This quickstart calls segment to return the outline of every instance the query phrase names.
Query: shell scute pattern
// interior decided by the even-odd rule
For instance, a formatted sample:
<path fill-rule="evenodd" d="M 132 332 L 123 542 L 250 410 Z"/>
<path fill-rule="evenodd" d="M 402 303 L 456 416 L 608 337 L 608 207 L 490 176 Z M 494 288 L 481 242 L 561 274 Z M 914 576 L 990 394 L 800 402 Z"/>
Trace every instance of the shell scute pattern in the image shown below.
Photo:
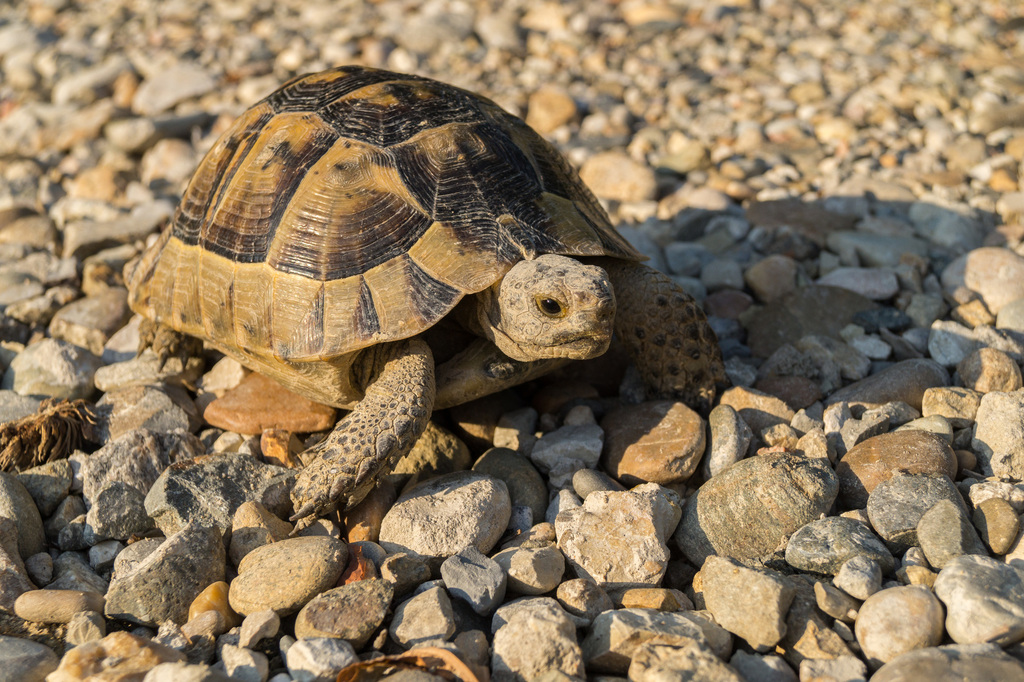
<path fill-rule="evenodd" d="M 499 280 L 515 262 L 542 254 L 603 255 L 639 261 L 642 257 L 612 229 L 600 206 L 559 153 L 522 122 L 483 97 L 427 79 L 360 67 L 342 67 L 294 79 L 243 114 L 214 146 L 195 174 L 165 236 L 143 258 L 132 279 L 133 307 L 152 319 L 213 343 L 278 361 L 297 362 L 330 359 L 377 343 L 415 336 L 448 313 L 465 294 L 478 292 Z"/>

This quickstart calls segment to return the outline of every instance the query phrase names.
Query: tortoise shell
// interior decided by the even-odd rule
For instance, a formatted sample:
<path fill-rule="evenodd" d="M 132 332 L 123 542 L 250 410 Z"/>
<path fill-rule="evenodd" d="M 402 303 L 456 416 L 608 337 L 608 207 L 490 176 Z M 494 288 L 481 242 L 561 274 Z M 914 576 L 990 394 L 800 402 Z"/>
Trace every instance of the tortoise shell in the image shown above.
<path fill-rule="evenodd" d="M 331 359 L 377 343 L 412 337 L 437 322 L 465 296 L 497 283 L 515 262 L 547 253 L 575 256 L 608 256 L 638 261 L 643 258 L 612 227 L 605 212 L 558 151 L 520 120 L 483 97 L 430 79 L 350 65 L 296 78 L 248 110 L 222 135 L 198 167 L 167 229 L 145 253 L 130 278 L 133 310 L 185 334 L 289 363 Z"/>

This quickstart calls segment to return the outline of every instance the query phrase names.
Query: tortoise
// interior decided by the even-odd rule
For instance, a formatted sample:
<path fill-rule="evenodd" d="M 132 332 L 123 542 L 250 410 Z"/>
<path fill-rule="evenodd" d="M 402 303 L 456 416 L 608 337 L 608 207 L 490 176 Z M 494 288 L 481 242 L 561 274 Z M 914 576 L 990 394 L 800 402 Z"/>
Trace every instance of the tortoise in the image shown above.
<path fill-rule="evenodd" d="M 597 357 L 607 351 L 613 332 L 625 344 L 651 397 L 673 397 L 706 411 L 724 372 L 716 337 L 695 300 L 667 277 L 641 263 L 646 259 L 615 230 L 602 207 L 561 154 L 522 121 L 482 96 L 430 79 L 370 68 L 346 66 L 297 77 L 246 111 L 217 141 L 199 165 L 166 229 L 127 273 L 131 307 L 149 321 L 147 341 L 160 351 L 193 336 L 288 388 L 321 403 L 351 410 L 322 443 L 306 451 L 292 493 L 296 520 L 302 524 L 358 502 L 420 436 L 433 412 L 530 380 L 571 360 Z M 463 336 L 437 331 L 459 327 Z"/>

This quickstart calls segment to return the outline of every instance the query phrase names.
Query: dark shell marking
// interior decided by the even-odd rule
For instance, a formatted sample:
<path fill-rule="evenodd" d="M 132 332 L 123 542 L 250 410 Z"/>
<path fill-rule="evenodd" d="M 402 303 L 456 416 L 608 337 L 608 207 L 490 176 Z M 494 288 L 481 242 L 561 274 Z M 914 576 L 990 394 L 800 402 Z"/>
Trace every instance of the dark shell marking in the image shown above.
<path fill-rule="evenodd" d="M 437 81 L 360 67 L 344 67 L 296 78 L 246 112 L 217 142 L 196 171 L 167 232 L 145 255 L 130 281 L 133 308 L 155 320 L 214 343 L 288 361 L 328 359 L 377 343 L 415 336 L 446 314 L 465 294 L 479 291 L 499 280 L 516 261 L 546 253 L 642 259 L 611 227 L 601 207 L 560 154 L 522 122 L 487 99 Z"/>

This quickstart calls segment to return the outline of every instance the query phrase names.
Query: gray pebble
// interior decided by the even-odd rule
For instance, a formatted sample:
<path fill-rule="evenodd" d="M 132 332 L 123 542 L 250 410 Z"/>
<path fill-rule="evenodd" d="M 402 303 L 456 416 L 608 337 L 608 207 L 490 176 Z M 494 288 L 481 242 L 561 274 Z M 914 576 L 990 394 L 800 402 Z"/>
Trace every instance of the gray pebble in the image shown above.
<path fill-rule="evenodd" d="M 956 557 L 969 554 L 987 555 L 987 551 L 970 520 L 964 507 L 948 500 L 940 500 L 924 513 L 917 525 L 917 538 L 929 564 L 936 569 L 941 569 Z"/>
<path fill-rule="evenodd" d="M 389 628 L 390 637 L 404 649 L 410 649 L 420 643 L 436 639 L 447 640 L 455 633 L 455 624 L 450 600 L 443 587 L 434 587 L 415 595 L 397 606 Z"/>
<path fill-rule="evenodd" d="M 840 568 L 833 580 L 833 584 L 855 598 L 865 600 L 875 593 L 881 588 L 883 573 L 877 561 L 865 555 L 855 555 L 846 561 Z"/>
<path fill-rule="evenodd" d="M 45 535 L 41 516 L 32 497 L 16 475 L 6 472 L 0 472 L 0 516 L 13 520 L 17 527 L 17 548 L 22 560 L 45 550 Z"/>
<path fill-rule="evenodd" d="M 946 608 L 946 631 L 957 644 L 971 644 L 991 642 L 1005 646 L 1024 640 L 1024 579 L 1016 569 L 986 556 L 964 555 L 953 559 L 940 571 L 933 589 Z"/>
<path fill-rule="evenodd" d="M 49 338 L 29 346 L 13 360 L 4 375 L 0 388 L 13 390 L 22 395 L 73 399 L 91 397 L 94 390 L 93 376 L 102 363 L 99 358 L 84 349 L 61 340 Z"/>
<path fill-rule="evenodd" d="M 48 646 L 26 639 L 7 636 L 0 636 L 0 669 L 4 670 L 4 675 L 7 679 L 25 682 L 40 682 L 58 667 L 59 658 Z"/>
<path fill-rule="evenodd" d="M 473 547 L 467 547 L 455 555 L 450 557 L 443 562 L 440 569 L 441 575 L 449 592 L 453 597 L 465 601 L 477 614 L 484 615 L 492 613 L 504 600 L 507 582 L 506 572 L 495 559 L 488 558 Z"/>
<path fill-rule="evenodd" d="M 910 474 L 898 473 L 891 478 L 878 484 L 868 497 L 867 512 L 873 528 L 895 553 L 899 553 L 914 545 L 918 545 L 917 526 L 925 512 L 940 500 L 948 500 L 965 510 L 966 506 L 955 485 L 944 474 Z"/>
<path fill-rule="evenodd" d="M 143 535 L 154 527 L 153 521 L 146 512 L 144 495 L 131 485 L 118 481 L 109 481 L 93 497 L 92 506 L 86 516 L 86 522 L 91 528 L 95 538 L 125 540 L 134 535 Z"/>
<path fill-rule="evenodd" d="M 882 568 L 883 573 L 891 573 L 894 566 L 893 556 L 878 537 L 868 527 L 856 520 L 840 517 L 828 517 L 807 523 L 791 536 L 786 547 L 786 562 L 798 570 L 835 575 L 852 556 L 861 555 L 871 558 Z"/>
<path fill-rule="evenodd" d="M 335 679 L 339 671 L 358 660 L 351 644 L 343 640 L 335 638 L 306 638 L 294 642 L 287 650 L 285 661 L 292 679 L 296 682 L 317 682 Z"/>
<path fill-rule="evenodd" d="M 64 458 L 22 471 L 17 475 L 18 479 L 25 487 L 35 502 L 36 506 L 43 517 L 49 517 L 67 496 L 70 490 L 73 478 L 71 464 Z"/>

